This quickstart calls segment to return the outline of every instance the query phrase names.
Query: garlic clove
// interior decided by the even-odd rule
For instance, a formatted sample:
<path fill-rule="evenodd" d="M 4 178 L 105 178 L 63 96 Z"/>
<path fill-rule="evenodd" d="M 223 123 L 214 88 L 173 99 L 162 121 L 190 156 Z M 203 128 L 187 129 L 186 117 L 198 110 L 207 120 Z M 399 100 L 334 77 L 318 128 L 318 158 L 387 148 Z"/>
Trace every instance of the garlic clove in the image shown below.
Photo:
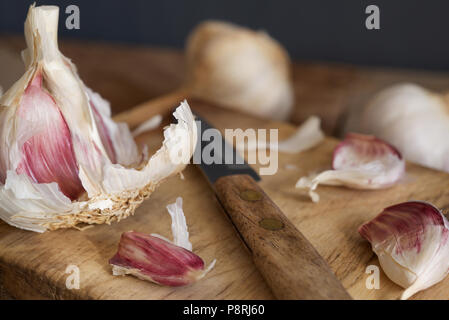
<path fill-rule="evenodd" d="M 52 97 L 42 89 L 42 75 L 39 71 L 34 76 L 30 83 L 23 93 L 17 112 L 16 122 L 17 138 L 17 145 L 21 156 L 16 168 L 18 174 L 27 174 L 35 183 L 45 183 L 56 182 L 63 193 L 72 200 L 76 199 L 84 190 L 78 175 L 78 168 L 70 135 L 70 131 L 65 120 Z"/>
<path fill-rule="evenodd" d="M 390 187 L 398 181 L 403 175 L 405 171 L 405 162 L 400 154 L 395 148 L 384 141 L 372 136 L 350 133 L 345 138 L 334 150 L 332 166 L 334 170 L 328 170 L 319 174 L 300 178 L 295 186 L 298 188 L 308 188 L 310 196 L 313 202 L 319 202 L 319 195 L 314 191 L 319 184 L 338 186 L 344 186 L 357 189 L 378 189 Z"/>
<path fill-rule="evenodd" d="M 294 134 L 285 140 L 278 142 L 274 142 L 258 141 L 257 139 L 249 140 L 245 146 L 244 140 L 237 144 L 236 148 L 241 151 L 247 150 L 252 151 L 259 149 L 269 148 L 271 150 L 277 150 L 286 153 L 290 153 L 292 154 L 301 152 L 310 149 L 314 147 L 324 140 L 324 134 L 320 127 L 320 119 L 315 116 L 311 116 L 298 128 Z M 241 141 L 238 138 L 237 141 Z"/>
<path fill-rule="evenodd" d="M 192 252 L 181 247 L 175 245 L 160 238 L 132 231 L 123 233 L 120 242 L 118 251 L 114 257 L 110 260 L 110 264 L 113 265 L 113 275 L 119 275 L 130 274 L 144 280 L 148 280 L 162 285 L 171 286 L 183 286 L 194 282 L 202 276 L 204 272 L 204 264 L 203 260 Z"/>
<path fill-rule="evenodd" d="M 118 221 L 131 215 L 142 201 L 147 198 L 163 180 L 182 171 L 192 156 L 197 137 L 195 121 L 187 102 L 182 102 L 173 114 L 179 123 L 171 125 L 164 130 L 164 139 L 161 149 L 148 159 L 145 150 L 140 155 L 127 124 L 112 121 L 109 103 L 84 85 L 76 71 L 76 67 L 59 51 L 57 43 L 57 32 L 59 9 L 53 6 L 36 7 L 31 5 L 25 25 L 25 32 L 28 48 L 22 53 L 27 69 L 25 73 L 0 99 L 0 218 L 10 224 L 24 229 L 40 232 L 61 228 L 74 227 L 80 223 L 97 224 Z"/>
<path fill-rule="evenodd" d="M 113 275 L 124 275 L 128 274 L 133 275 L 143 280 L 151 281 L 162 285 L 171 286 L 181 286 L 190 284 L 202 278 L 215 266 L 216 259 L 206 269 L 203 260 L 198 256 L 192 252 L 192 245 L 189 240 L 189 236 L 185 216 L 182 207 L 182 198 L 178 197 L 175 203 L 167 205 L 167 209 L 172 219 L 172 233 L 174 238 L 173 242 L 162 236 L 157 234 L 148 235 L 132 231 L 123 233 L 119 245 L 118 251 L 109 262 L 113 267 Z"/>
<path fill-rule="evenodd" d="M 426 202 L 410 201 L 391 206 L 383 210 L 377 217 L 361 226 L 358 230 L 360 234 L 371 243 L 373 251 L 377 254 L 382 268 L 388 277 L 394 282 L 406 289 L 400 299 L 407 299 L 419 291 L 426 289 L 443 280 L 449 271 L 449 224 L 443 214 L 434 206 Z"/>

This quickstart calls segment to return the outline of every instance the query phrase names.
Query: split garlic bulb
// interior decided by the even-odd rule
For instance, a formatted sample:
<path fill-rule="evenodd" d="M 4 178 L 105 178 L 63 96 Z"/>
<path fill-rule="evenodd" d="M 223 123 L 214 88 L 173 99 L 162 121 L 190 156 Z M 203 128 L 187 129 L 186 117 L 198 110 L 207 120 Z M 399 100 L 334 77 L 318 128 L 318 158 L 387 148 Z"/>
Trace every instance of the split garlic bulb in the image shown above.
<path fill-rule="evenodd" d="M 196 142 L 196 124 L 186 101 L 173 113 L 178 122 L 165 129 L 164 134 L 165 139 L 160 150 L 148 160 L 140 154 L 126 124 L 114 122 L 111 118 L 109 103 L 85 86 L 77 74 L 75 66 L 59 51 L 57 43 L 58 7 L 51 6 L 33 7 L 29 10 L 25 26 L 25 35 L 28 48 L 22 53 L 26 66 L 26 72 L 0 99 L 0 142 L 2 151 L 0 155 L 0 218 L 13 226 L 38 232 L 75 226 L 80 223 L 96 224 L 117 221 L 130 215 L 143 200 L 148 197 L 163 179 L 182 170 L 192 155 Z"/>
<path fill-rule="evenodd" d="M 445 96 L 431 92 L 417 85 L 411 84 L 398 84 L 380 92 L 370 100 L 358 115 L 354 116 L 356 120 L 347 130 L 373 134 L 396 146 L 406 159 L 425 166 L 449 172 L 449 102 Z"/>
<path fill-rule="evenodd" d="M 188 89 L 194 95 L 226 107 L 238 110 L 262 117 L 274 119 L 286 119 L 292 110 L 293 102 L 293 90 L 290 78 L 290 62 L 287 52 L 272 38 L 264 32 L 257 32 L 228 23 L 213 21 L 201 23 L 189 37 L 186 50 L 187 59 Z"/>

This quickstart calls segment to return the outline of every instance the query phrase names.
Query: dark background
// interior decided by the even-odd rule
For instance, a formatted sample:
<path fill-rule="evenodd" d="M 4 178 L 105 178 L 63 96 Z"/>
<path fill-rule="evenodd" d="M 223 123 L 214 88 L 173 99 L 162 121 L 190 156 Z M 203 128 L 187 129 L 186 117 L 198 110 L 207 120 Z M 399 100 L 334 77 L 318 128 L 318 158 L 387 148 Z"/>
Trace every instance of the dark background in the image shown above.
<path fill-rule="evenodd" d="M 286 47 L 293 58 L 304 60 L 346 62 L 365 65 L 404 67 L 422 69 L 449 70 L 449 0 L 409 0 L 405 1 L 395 0 L 299 0 L 293 1 L 257 0 L 166 0 L 155 1 L 133 0 L 126 1 L 110 0 L 62 0 L 60 1 L 36 1 L 37 5 L 48 4 L 58 4 L 61 8 L 60 33 L 62 37 L 182 48 L 187 34 L 197 23 L 206 19 L 221 19 L 258 29 L 263 29 L 278 40 Z M 23 25 L 28 7 L 33 1 L 19 0 L 0 0 L 0 33 L 23 33 Z M 65 30 L 65 7 L 75 3 L 80 8 L 81 26 L 80 30 Z M 380 7 L 380 30 L 366 30 L 365 25 L 365 9 L 370 3 Z"/>

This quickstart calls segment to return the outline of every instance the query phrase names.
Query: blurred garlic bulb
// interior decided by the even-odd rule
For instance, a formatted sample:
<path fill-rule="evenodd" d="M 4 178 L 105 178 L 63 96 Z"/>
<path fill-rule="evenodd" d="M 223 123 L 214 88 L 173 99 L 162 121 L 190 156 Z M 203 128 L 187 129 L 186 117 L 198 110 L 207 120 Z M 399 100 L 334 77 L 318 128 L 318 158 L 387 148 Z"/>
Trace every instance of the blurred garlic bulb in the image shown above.
<path fill-rule="evenodd" d="M 146 102 L 132 109 L 117 116 L 118 120 L 125 121 L 132 127 L 136 127 L 144 121 L 173 107 L 175 103 L 186 96 L 205 100 L 224 107 L 261 117 L 271 119 L 284 120 L 288 118 L 292 110 L 294 99 L 294 95 L 290 72 L 290 60 L 287 53 L 280 44 L 264 32 L 257 32 L 228 23 L 216 21 L 209 21 L 201 24 L 189 35 L 186 47 L 187 72 L 185 80 L 182 86 L 173 92 Z"/>
<path fill-rule="evenodd" d="M 191 157 L 196 141 L 196 127 L 189 106 L 185 102 L 173 113 L 179 124 L 173 124 L 164 131 L 165 140 L 161 149 L 148 160 L 138 153 L 137 147 L 126 124 L 116 123 L 111 119 L 109 103 L 85 86 L 77 74 L 75 66 L 59 51 L 57 43 L 58 7 L 51 6 L 33 7 L 29 9 L 25 27 L 25 35 L 28 48 L 23 53 L 27 71 L 0 99 L 0 218 L 14 226 L 37 232 L 75 226 L 79 223 L 109 223 L 129 216 L 144 199 L 148 197 L 163 179 L 182 170 Z"/>
<path fill-rule="evenodd" d="M 411 84 L 398 84 L 382 91 L 375 95 L 358 114 L 354 116 L 354 120 L 348 124 L 346 131 L 354 131 L 373 134 L 396 146 L 406 159 L 425 166 L 449 172 L 449 102 L 446 96 L 431 92 L 417 85 Z"/>
<path fill-rule="evenodd" d="M 262 117 L 274 119 L 285 119 L 289 116 L 293 103 L 293 90 L 290 80 L 290 62 L 287 52 L 272 38 L 264 32 L 257 32 L 228 23 L 213 21 L 201 23 L 192 33 L 188 39 L 186 51 L 187 59 L 187 84 L 193 95 L 200 97 L 226 107 L 239 110 Z"/>

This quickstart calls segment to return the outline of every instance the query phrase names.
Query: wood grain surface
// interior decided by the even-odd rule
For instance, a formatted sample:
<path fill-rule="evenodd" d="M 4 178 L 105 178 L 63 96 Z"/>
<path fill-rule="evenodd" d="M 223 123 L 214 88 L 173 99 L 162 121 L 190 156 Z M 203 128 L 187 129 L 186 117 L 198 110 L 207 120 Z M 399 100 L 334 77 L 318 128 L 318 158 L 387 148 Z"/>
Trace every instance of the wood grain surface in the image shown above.
<path fill-rule="evenodd" d="M 193 165 L 184 170 L 185 180 L 174 176 L 165 183 L 139 208 L 134 216 L 118 223 L 93 227 L 84 231 L 66 230 L 37 234 L 17 229 L 0 222 L 0 274 L 3 291 L 16 298 L 146 299 L 272 299 L 273 295 L 254 266 L 250 255 L 242 245 L 228 220 L 222 213 L 208 184 Z M 426 200 L 445 210 L 449 210 L 449 175 L 412 164 L 407 164 L 407 176 L 399 184 L 387 190 L 365 191 L 321 186 L 317 189 L 322 199 L 318 204 L 312 203 L 304 193 L 296 190 L 294 186 L 298 178 L 309 173 L 330 168 L 332 151 L 338 141 L 328 137 L 325 142 L 313 149 L 296 155 L 280 154 L 278 173 L 263 178 L 259 185 L 322 255 L 343 285 L 354 299 L 397 299 L 403 291 L 381 272 L 380 290 L 368 290 L 364 284 L 368 276 L 365 272 L 367 265 L 379 265 L 368 243 L 357 234 L 357 227 L 375 216 L 385 207 L 405 200 Z M 182 53 L 173 50 L 61 41 L 62 51 L 76 63 L 84 81 L 111 102 L 115 113 L 175 89 L 182 83 L 183 71 Z M 191 286 L 173 289 L 159 286 L 130 277 L 113 277 L 107 261 L 115 253 L 121 233 L 129 230 L 170 235 L 170 218 L 164 206 L 174 202 L 177 196 L 182 196 L 194 250 L 207 263 L 217 257 L 216 267 L 202 280 Z M 297 101 L 292 121 L 298 123 L 311 114 L 322 115 L 327 133 L 334 132 L 342 113 L 350 101 L 356 101 L 375 88 L 400 80 L 417 81 L 433 89 L 442 90 L 449 87 L 449 75 L 415 71 L 383 70 L 350 66 L 315 63 L 296 63 L 293 68 Z M 295 129 L 293 125 L 262 120 L 192 102 L 194 109 L 217 128 L 279 128 L 280 139 L 289 136 Z M 414 297 L 418 299 L 449 299 L 449 278 Z M 8 51 L 0 56 L 16 59 L 23 46 L 23 40 L 13 37 L 0 37 L 0 49 Z M 81 277 L 80 290 L 67 290 L 65 283 L 68 276 L 64 270 L 72 264 L 79 267 Z M 155 151 L 162 141 L 161 129 L 136 138 L 139 144 L 148 144 L 151 151 Z M 13 62 L 0 59 L 0 70 L 4 70 Z M 9 77 L 11 73 L 0 73 L 0 82 Z"/>

